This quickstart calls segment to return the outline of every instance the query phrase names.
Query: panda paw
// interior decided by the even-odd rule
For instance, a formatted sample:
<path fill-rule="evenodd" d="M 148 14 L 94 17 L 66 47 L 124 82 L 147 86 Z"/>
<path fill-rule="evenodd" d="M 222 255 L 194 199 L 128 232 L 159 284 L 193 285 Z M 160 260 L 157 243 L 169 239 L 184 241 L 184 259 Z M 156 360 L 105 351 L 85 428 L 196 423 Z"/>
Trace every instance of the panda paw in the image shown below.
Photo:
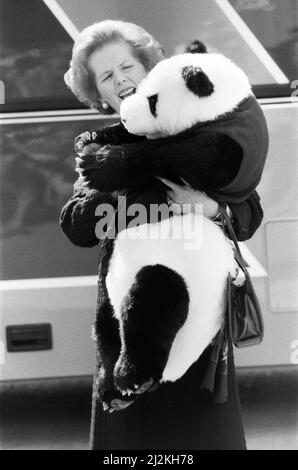
<path fill-rule="evenodd" d="M 114 381 L 116 388 L 120 391 L 123 396 L 139 395 L 147 391 L 154 389 L 158 386 L 158 380 L 154 379 L 154 375 L 148 371 L 146 371 L 146 368 L 138 368 L 126 359 L 120 358 L 117 362 L 115 366 L 114 373 Z"/>
<path fill-rule="evenodd" d="M 124 409 L 134 403 L 134 401 L 139 397 L 136 395 L 129 397 L 123 397 L 120 391 L 115 388 L 114 383 L 113 375 L 107 372 L 104 367 L 100 366 L 94 384 L 93 395 L 94 399 L 98 400 L 102 404 L 103 410 L 111 413 L 114 411 L 119 411 Z"/>
<path fill-rule="evenodd" d="M 98 133 L 94 131 L 90 133 L 89 131 L 85 131 L 75 138 L 75 144 L 74 142 L 75 150 L 78 153 L 82 152 L 85 147 L 90 145 L 93 144 L 100 144 L 99 139 Z"/>
<path fill-rule="evenodd" d="M 119 391 L 115 391 L 114 393 L 113 391 L 114 398 L 109 397 L 105 396 L 103 401 L 102 403 L 104 412 L 105 411 L 109 411 L 107 412 L 111 413 L 115 411 L 120 411 L 125 409 L 135 402 L 135 401 L 137 397 L 132 397 L 129 399 L 125 397 L 122 397 Z"/>
<path fill-rule="evenodd" d="M 133 389 L 129 388 L 119 388 L 120 391 L 121 389 L 121 393 L 124 397 L 126 394 L 129 398 L 131 395 L 138 394 L 136 395 L 141 394 L 150 389 L 154 382 L 153 378 L 150 378 L 149 380 L 145 382 L 140 385 L 136 384 L 133 385 Z"/>

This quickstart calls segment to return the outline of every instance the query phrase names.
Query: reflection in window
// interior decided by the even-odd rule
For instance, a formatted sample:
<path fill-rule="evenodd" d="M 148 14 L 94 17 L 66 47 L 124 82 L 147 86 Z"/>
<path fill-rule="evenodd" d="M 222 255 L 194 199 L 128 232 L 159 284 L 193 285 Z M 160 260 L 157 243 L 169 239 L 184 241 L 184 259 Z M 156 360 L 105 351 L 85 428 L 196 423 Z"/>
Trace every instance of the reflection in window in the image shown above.
<path fill-rule="evenodd" d="M 0 280 L 76 275 L 89 275 L 96 274 L 96 256 L 88 250 L 80 249 L 70 243 L 59 226 L 59 218 L 62 207 L 73 194 L 73 184 L 78 176 L 74 171 L 75 167 L 73 144 L 74 137 L 84 130 L 92 130 L 99 127 L 97 120 L 73 120 L 40 122 L 36 121 L 2 125 L 0 129 L 1 137 L 1 154 L 0 167 L 1 173 L 0 196 Z M 101 126 L 111 124 L 111 119 L 101 121 Z M 98 247 L 94 250 L 98 252 Z"/>
<path fill-rule="evenodd" d="M 69 63 L 73 41 L 42 1 L 38 0 L 0 0 L 1 21 L 0 76 L 5 85 L 5 101 L 6 105 L 19 103 L 19 110 L 32 109 L 32 102 L 38 103 L 37 107 L 45 101 L 56 100 L 68 98 L 73 99 L 71 94 L 67 89 L 63 80 L 63 75 Z M 51 104 L 47 107 L 51 110 Z"/>
<path fill-rule="evenodd" d="M 288 78 L 290 82 L 298 78 L 298 0 L 229 0 L 231 4 L 237 11 L 241 17 L 266 49 Z"/>

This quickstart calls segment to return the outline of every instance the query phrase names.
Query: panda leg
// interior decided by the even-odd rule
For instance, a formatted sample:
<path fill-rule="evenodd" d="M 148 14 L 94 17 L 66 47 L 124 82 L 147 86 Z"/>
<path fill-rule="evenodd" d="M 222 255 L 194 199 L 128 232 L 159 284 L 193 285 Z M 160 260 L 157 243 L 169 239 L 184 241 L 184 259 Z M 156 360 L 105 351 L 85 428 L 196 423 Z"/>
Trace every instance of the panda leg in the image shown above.
<path fill-rule="evenodd" d="M 120 325 L 121 351 L 114 370 L 114 378 L 116 387 L 123 393 L 142 393 L 152 385 L 161 379 L 163 371 L 166 365 L 172 344 L 177 332 L 181 328 L 187 317 L 189 302 L 188 290 L 182 277 L 174 271 L 161 264 L 144 266 L 137 274 L 134 282 L 122 303 L 119 321 Z"/>
<path fill-rule="evenodd" d="M 100 305 L 94 324 L 94 338 L 97 344 L 97 366 L 95 386 L 94 392 L 103 405 L 103 409 L 111 412 L 117 410 L 123 409 L 130 405 L 138 397 L 135 395 L 130 397 L 129 400 L 120 393 L 115 387 L 113 373 L 114 367 L 120 353 L 121 344 L 119 334 L 119 322 L 113 315 L 113 309 L 108 298 Z"/>

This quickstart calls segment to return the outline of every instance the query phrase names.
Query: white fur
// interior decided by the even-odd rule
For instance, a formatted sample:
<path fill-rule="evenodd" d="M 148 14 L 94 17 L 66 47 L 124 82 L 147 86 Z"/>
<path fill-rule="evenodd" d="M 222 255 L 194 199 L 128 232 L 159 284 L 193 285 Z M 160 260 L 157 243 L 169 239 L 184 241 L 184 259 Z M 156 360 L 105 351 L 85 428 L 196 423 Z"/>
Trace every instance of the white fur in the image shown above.
<path fill-rule="evenodd" d="M 189 310 L 187 320 L 177 334 L 172 346 L 167 364 L 163 373 L 162 381 L 174 381 L 181 377 L 198 358 L 214 337 L 221 326 L 225 305 L 225 289 L 228 272 L 235 274 L 235 262 L 231 246 L 218 226 L 209 220 L 203 217 L 202 244 L 197 250 L 187 249 L 192 233 L 185 233 L 180 239 L 175 239 L 176 228 L 181 226 L 181 216 L 176 216 L 156 224 L 144 225 L 140 227 L 130 228 L 121 232 L 115 242 L 113 254 L 110 260 L 109 271 L 107 277 L 107 288 L 114 311 L 115 316 L 119 319 L 122 302 L 135 280 L 136 275 L 140 269 L 147 265 L 162 264 L 172 269 L 181 275 L 186 283 L 190 298 Z M 154 239 L 157 229 L 162 231 L 163 235 L 168 235 L 167 239 Z M 139 239 L 140 230 L 142 234 L 149 233 L 149 239 Z M 186 219 L 186 226 L 194 227 L 195 221 Z M 189 214 L 182 217 L 192 219 L 203 216 Z"/>
<path fill-rule="evenodd" d="M 152 134 L 159 132 L 163 135 L 173 135 L 191 127 L 196 123 L 215 119 L 219 116 L 233 111 L 241 101 L 251 94 L 251 88 L 246 74 L 229 59 L 222 55 L 210 53 L 194 54 L 187 53 L 171 57 L 160 62 L 153 68 L 139 86 L 136 93 L 123 101 L 120 110 L 121 118 L 127 120 L 124 124 L 129 132 L 137 134 Z M 208 77 L 214 86 L 214 92 L 209 96 L 199 98 L 186 87 L 182 74 L 183 67 L 190 65 L 199 67 Z M 151 115 L 147 97 L 158 93 L 157 112 L 157 118 Z"/>

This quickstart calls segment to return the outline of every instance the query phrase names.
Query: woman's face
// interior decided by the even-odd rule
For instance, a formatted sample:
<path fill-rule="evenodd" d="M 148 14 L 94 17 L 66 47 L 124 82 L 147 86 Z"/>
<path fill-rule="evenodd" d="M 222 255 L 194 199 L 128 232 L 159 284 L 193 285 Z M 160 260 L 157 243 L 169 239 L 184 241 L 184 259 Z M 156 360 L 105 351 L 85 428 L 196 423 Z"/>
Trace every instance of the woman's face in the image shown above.
<path fill-rule="evenodd" d="M 132 49 L 127 43 L 118 41 L 108 44 L 96 50 L 90 55 L 88 63 L 90 68 L 94 74 L 97 88 L 103 100 L 107 102 L 116 112 L 119 112 L 121 101 L 134 92 L 137 86 L 147 73 L 143 65 L 132 53 Z"/>

